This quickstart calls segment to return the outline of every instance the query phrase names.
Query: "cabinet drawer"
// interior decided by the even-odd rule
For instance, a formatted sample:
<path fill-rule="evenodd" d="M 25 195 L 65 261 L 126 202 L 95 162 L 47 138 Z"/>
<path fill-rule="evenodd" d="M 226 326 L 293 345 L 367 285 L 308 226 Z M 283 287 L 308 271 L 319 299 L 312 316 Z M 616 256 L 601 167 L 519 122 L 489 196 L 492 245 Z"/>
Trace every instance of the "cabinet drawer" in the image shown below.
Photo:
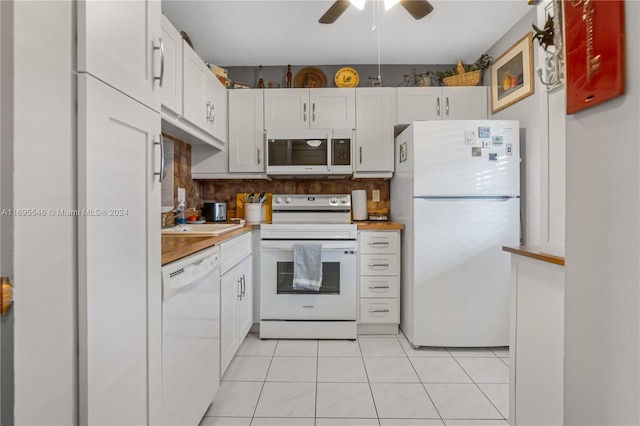
<path fill-rule="evenodd" d="M 223 274 L 252 253 L 251 233 L 249 232 L 227 241 L 225 241 L 220 244 L 221 250 L 221 274 Z"/>
<path fill-rule="evenodd" d="M 382 299 L 376 299 L 360 298 L 360 323 L 398 323 L 399 321 L 398 299 L 394 298 Z"/>
<path fill-rule="evenodd" d="M 399 289 L 399 280 L 398 276 L 360 276 L 360 297 L 367 298 L 381 298 L 398 297 Z"/>
<path fill-rule="evenodd" d="M 398 255 L 394 254 L 360 254 L 360 275 L 398 275 Z"/>
<path fill-rule="evenodd" d="M 399 234 L 396 232 L 372 231 L 374 232 L 360 232 L 360 253 L 398 253 Z"/>

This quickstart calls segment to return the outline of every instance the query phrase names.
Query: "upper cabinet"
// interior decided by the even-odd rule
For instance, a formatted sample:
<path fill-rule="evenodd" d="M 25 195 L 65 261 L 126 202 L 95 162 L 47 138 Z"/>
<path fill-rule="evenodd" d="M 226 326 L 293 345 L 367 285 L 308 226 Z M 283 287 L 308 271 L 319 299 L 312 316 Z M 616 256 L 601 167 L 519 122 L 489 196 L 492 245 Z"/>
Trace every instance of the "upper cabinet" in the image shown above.
<path fill-rule="evenodd" d="M 356 88 L 356 141 L 355 164 L 355 177 L 391 177 L 394 167 L 394 125 L 396 88 Z"/>
<path fill-rule="evenodd" d="M 355 125 L 355 89 L 345 88 L 325 88 L 323 89 L 272 89 L 265 91 L 264 98 L 265 107 L 264 124 L 266 130 L 279 129 L 298 129 L 317 128 L 340 129 L 353 129 Z"/>
<path fill-rule="evenodd" d="M 263 89 L 229 90 L 229 172 L 256 172 L 263 173 L 265 169 L 264 158 L 264 126 Z"/>
<path fill-rule="evenodd" d="M 163 60 L 160 21 L 160 1 L 78 1 L 78 50 L 77 55 L 78 71 L 87 73 L 117 89 L 156 111 L 160 111 L 160 87 L 162 83 Z"/>
<path fill-rule="evenodd" d="M 162 112 L 168 111 L 178 115 L 182 115 L 182 61 L 183 50 L 182 46 L 183 40 L 180 34 L 164 15 L 162 15 L 162 25 L 161 25 L 164 60 L 164 76 L 161 94 Z"/>
<path fill-rule="evenodd" d="M 189 45 L 183 40 L 183 117 L 197 127 L 219 140 L 226 142 L 226 109 L 223 105 L 226 101 L 226 90 L 212 72 Z"/>
<path fill-rule="evenodd" d="M 414 121 L 427 120 L 449 120 L 488 119 L 487 94 L 487 86 L 475 86 L 473 87 L 401 87 L 397 89 L 397 124 L 408 124 Z"/>
<path fill-rule="evenodd" d="M 190 46 L 183 40 L 179 33 L 164 16 L 162 20 L 163 51 L 164 62 L 163 73 L 162 102 L 162 130 L 191 144 L 207 144 L 219 150 L 223 149 L 227 141 L 227 98 L 226 89 Z"/>

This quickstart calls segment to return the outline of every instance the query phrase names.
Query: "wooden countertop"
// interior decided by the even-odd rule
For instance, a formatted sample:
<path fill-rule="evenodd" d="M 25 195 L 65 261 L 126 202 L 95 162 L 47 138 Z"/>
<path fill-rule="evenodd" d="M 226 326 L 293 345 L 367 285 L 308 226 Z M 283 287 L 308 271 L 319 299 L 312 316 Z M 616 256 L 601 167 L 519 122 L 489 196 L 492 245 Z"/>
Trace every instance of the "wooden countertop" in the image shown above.
<path fill-rule="evenodd" d="M 378 231 L 387 230 L 403 230 L 404 226 L 403 224 L 387 221 L 358 221 L 354 222 L 357 226 L 358 230 L 380 230 Z"/>
<path fill-rule="evenodd" d="M 254 229 L 254 225 L 245 225 L 244 227 L 221 235 L 212 237 L 208 236 L 196 235 L 190 236 L 182 234 L 178 235 L 162 235 L 162 242 L 161 240 L 162 252 L 161 263 L 163 266 L 169 263 L 204 249 L 212 246 L 239 235 L 250 232 Z"/>
<path fill-rule="evenodd" d="M 190 236 L 182 234 L 178 235 L 162 235 L 162 252 L 161 263 L 163 266 L 169 263 L 204 249 L 220 243 L 226 240 L 253 230 L 259 228 L 260 224 L 248 224 L 241 228 L 218 236 L 212 237 L 199 235 Z M 354 222 L 359 230 L 375 230 L 379 231 L 390 230 L 400 230 L 404 229 L 404 225 L 398 223 L 385 221 L 360 221 Z"/>
<path fill-rule="evenodd" d="M 542 261 L 562 266 L 566 263 L 564 258 L 555 256 L 540 252 L 539 247 L 533 246 L 503 246 L 503 250 L 512 253 L 520 255 Z"/>

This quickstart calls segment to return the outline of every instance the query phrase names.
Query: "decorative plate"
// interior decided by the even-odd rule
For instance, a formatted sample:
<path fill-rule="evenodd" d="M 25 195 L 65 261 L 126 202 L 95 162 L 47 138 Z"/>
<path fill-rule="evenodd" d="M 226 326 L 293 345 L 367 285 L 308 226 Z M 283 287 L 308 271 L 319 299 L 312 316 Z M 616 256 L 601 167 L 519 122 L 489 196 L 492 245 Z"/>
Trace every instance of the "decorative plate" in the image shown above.
<path fill-rule="evenodd" d="M 310 66 L 301 69 L 296 75 L 294 79 L 294 88 L 322 88 L 326 87 L 327 83 L 326 76 L 323 71 L 316 67 Z"/>
<path fill-rule="evenodd" d="M 335 83 L 337 87 L 344 87 L 348 88 L 357 86 L 359 82 L 359 77 L 358 73 L 354 68 L 348 67 L 343 67 L 336 72 L 334 79 Z"/>

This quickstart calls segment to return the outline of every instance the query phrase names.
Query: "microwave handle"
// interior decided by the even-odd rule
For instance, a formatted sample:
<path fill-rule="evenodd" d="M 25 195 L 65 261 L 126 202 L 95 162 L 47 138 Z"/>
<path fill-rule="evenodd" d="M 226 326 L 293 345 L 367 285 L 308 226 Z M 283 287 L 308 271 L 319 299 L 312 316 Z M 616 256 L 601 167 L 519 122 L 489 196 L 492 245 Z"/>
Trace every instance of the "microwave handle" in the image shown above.
<path fill-rule="evenodd" d="M 329 134 L 327 137 L 327 163 L 326 161 L 327 167 L 327 171 L 330 172 L 332 171 L 332 158 L 333 142 L 332 135 Z"/>

